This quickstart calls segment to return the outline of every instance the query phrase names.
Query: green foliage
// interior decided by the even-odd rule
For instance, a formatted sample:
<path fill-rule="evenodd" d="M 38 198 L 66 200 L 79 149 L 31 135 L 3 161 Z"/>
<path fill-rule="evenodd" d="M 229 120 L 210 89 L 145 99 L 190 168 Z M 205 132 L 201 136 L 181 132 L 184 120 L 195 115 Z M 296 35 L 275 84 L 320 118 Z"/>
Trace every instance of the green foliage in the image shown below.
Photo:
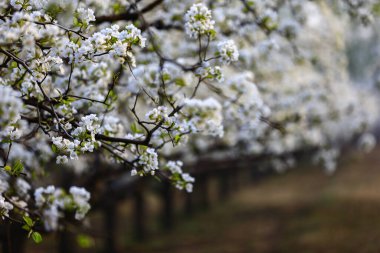
<path fill-rule="evenodd" d="M 89 248 L 93 247 L 95 243 L 93 238 L 87 235 L 83 234 L 79 234 L 76 238 L 77 244 L 82 248 Z"/>
<path fill-rule="evenodd" d="M 184 79 L 182 78 L 176 78 L 174 81 L 176 85 L 182 87 L 186 86 L 186 83 Z"/>
<path fill-rule="evenodd" d="M 33 227 L 34 223 L 34 221 L 28 216 L 24 216 L 23 219 L 28 227 Z"/>
<path fill-rule="evenodd" d="M 133 122 L 130 127 L 132 132 L 135 133 L 142 133 L 142 131 L 140 130 L 135 122 Z"/>
<path fill-rule="evenodd" d="M 24 167 L 20 160 L 18 160 L 12 165 L 14 166 L 10 166 L 8 165 L 4 167 L 4 170 L 11 175 L 17 177 L 23 172 L 24 168 Z"/>
<path fill-rule="evenodd" d="M 166 73 L 163 73 L 162 77 L 163 81 L 169 81 L 171 78 L 170 74 Z"/>
<path fill-rule="evenodd" d="M 40 233 L 35 231 L 33 231 L 31 235 L 33 240 L 34 240 L 34 242 L 38 244 L 38 243 L 42 242 L 42 237 Z"/>
<path fill-rule="evenodd" d="M 51 149 L 52 147 L 52 151 L 56 154 L 60 153 L 59 152 L 59 149 L 55 146 L 57 145 L 52 144 Z"/>
<path fill-rule="evenodd" d="M 374 15 L 379 16 L 380 16 L 380 3 L 376 3 L 376 5 L 375 3 L 372 10 Z"/>
<path fill-rule="evenodd" d="M 50 3 L 50 5 L 49 3 L 45 10 L 47 14 L 53 17 L 57 17 L 56 16 L 64 11 L 58 4 L 54 3 Z"/>
<path fill-rule="evenodd" d="M 178 144 L 181 139 L 181 135 L 175 135 L 174 139 L 174 143 L 177 144 Z"/>
<path fill-rule="evenodd" d="M 31 237 L 36 244 L 37 242 L 37 244 L 42 242 L 42 235 L 38 232 L 33 229 L 34 226 L 36 222 L 34 221 L 33 220 L 31 217 L 23 215 L 23 220 L 25 223 L 22 227 L 24 230 L 28 231 L 28 238 L 30 238 Z"/>

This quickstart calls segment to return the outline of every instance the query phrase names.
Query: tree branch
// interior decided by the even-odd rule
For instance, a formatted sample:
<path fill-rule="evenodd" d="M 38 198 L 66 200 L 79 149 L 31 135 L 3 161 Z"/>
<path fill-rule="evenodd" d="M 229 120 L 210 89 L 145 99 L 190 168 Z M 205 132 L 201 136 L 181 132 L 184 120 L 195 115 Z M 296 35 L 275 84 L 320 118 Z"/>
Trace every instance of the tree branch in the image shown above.
<path fill-rule="evenodd" d="M 93 22 L 96 24 L 99 24 L 105 22 L 114 22 L 123 20 L 126 21 L 134 21 L 138 19 L 139 17 L 139 13 L 135 12 L 131 13 L 127 11 L 128 12 L 121 13 L 121 14 L 106 16 L 100 16 L 95 18 L 97 19 Z M 152 10 L 163 2 L 163 0 L 157 0 L 153 2 L 144 7 L 141 11 L 143 14 Z"/>

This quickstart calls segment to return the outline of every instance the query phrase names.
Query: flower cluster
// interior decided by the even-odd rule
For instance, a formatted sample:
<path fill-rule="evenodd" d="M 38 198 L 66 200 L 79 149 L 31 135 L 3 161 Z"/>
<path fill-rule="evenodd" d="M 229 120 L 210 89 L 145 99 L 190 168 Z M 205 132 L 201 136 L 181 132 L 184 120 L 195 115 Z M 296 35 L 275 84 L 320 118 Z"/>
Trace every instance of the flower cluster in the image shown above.
<path fill-rule="evenodd" d="M 90 209 L 91 205 L 87 202 L 89 201 L 91 196 L 89 192 L 88 192 L 83 188 L 74 186 L 72 187 L 71 187 L 69 191 L 72 197 L 73 204 L 75 205 L 76 209 L 75 215 L 75 219 L 80 220 L 82 220 Z"/>
<path fill-rule="evenodd" d="M 10 212 L 13 208 L 13 206 L 10 202 L 6 201 L 6 199 L 2 196 L 0 196 L 0 216 L 4 219 L 3 217 L 5 216 L 8 217 L 9 215 L 9 210 Z"/>
<path fill-rule="evenodd" d="M 83 26 L 86 27 L 88 26 L 90 22 L 95 21 L 94 11 L 92 9 L 80 7 L 79 9 L 78 7 L 76 14 L 77 14 L 76 17 L 78 19 L 78 23 Z"/>
<path fill-rule="evenodd" d="M 214 32 L 214 27 L 215 21 L 212 20 L 212 16 L 211 12 L 204 4 L 200 3 L 196 4 L 194 4 L 187 12 L 185 16 L 185 22 L 186 20 L 185 27 L 186 32 L 190 37 L 195 38 L 197 38 L 202 35 L 212 35 L 215 31 Z"/>
<path fill-rule="evenodd" d="M 54 53 L 59 56 L 64 57 L 70 57 L 70 60 L 79 63 L 87 60 L 91 60 L 96 57 L 108 54 L 117 59 L 122 63 L 126 61 L 133 66 L 135 66 L 135 58 L 132 52 L 132 46 L 136 45 L 140 47 L 145 47 L 145 43 L 146 39 L 141 35 L 141 31 L 131 24 L 126 26 L 124 30 L 119 31 L 120 27 L 118 25 L 114 25 L 109 28 L 102 29 L 101 31 L 94 33 L 90 38 L 86 39 L 79 45 L 74 42 L 74 41 L 66 39 L 60 42 Z"/>
<path fill-rule="evenodd" d="M 359 138 L 358 143 L 358 148 L 362 151 L 367 153 L 373 150 L 376 145 L 376 138 L 373 134 L 369 133 L 365 133 Z"/>
<path fill-rule="evenodd" d="M 176 89 L 189 85 L 188 84 L 190 73 L 186 73 L 177 65 L 170 63 L 166 63 L 161 67 L 154 63 L 148 63 L 150 64 L 138 65 L 133 71 L 135 75 L 128 78 L 128 87 L 131 91 L 136 92 L 143 87 L 145 89 L 149 90 L 149 93 L 154 99 L 159 100 L 159 91 L 161 86 L 163 82 L 165 82 L 166 90 L 166 95 L 171 96 L 176 95 Z"/>
<path fill-rule="evenodd" d="M 64 74 L 64 70 L 62 64 L 63 64 L 63 60 L 59 57 L 55 56 L 46 56 L 48 57 L 43 57 L 39 59 L 38 59 L 34 62 L 32 68 L 37 72 L 33 73 L 37 76 L 38 79 L 42 79 L 44 75 L 51 72 L 59 74 Z"/>
<path fill-rule="evenodd" d="M 346 0 L 342 2 L 344 2 L 347 4 L 347 8 L 348 8 L 351 15 L 358 18 L 363 24 L 367 25 L 372 22 L 374 21 L 374 9 L 376 9 L 376 4 L 377 6 L 378 2 L 373 0 Z"/>
<path fill-rule="evenodd" d="M 0 216 L 3 220 L 5 215 L 5 217 L 7 217 L 9 216 L 9 212 L 14 208 L 12 203 L 11 203 L 4 198 L 3 194 L 9 190 L 9 184 L 3 176 L 4 175 L 0 174 Z"/>
<path fill-rule="evenodd" d="M 168 161 L 164 167 L 162 169 L 167 170 L 171 173 L 170 178 L 171 180 L 174 184 L 176 188 L 181 190 L 185 189 L 188 193 L 193 191 L 193 184 L 195 181 L 195 179 L 187 173 L 184 173 L 182 169 L 183 163 L 180 161 Z"/>
<path fill-rule="evenodd" d="M 265 104 L 261 95 L 254 81 L 254 77 L 252 72 L 243 72 L 226 81 L 225 85 L 225 89 L 231 100 L 227 100 L 223 105 L 226 111 L 226 119 L 230 120 L 244 127 L 244 130 L 252 130 L 256 129 L 259 122 L 260 116 L 269 116 L 270 109 Z M 247 133 L 242 131 L 242 138 L 246 138 L 245 136 Z M 248 122 L 243 120 L 246 118 L 252 119 Z"/>
<path fill-rule="evenodd" d="M 25 180 L 21 178 L 17 178 L 15 185 L 15 189 L 17 193 L 17 195 L 21 197 L 27 201 L 28 201 L 30 197 L 29 192 L 32 188 L 32 186 Z"/>
<path fill-rule="evenodd" d="M 36 205 L 42 212 L 44 218 L 43 220 L 46 231 L 53 231 L 59 229 L 59 219 L 64 217 L 64 211 L 75 211 L 75 219 L 79 220 L 83 219 L 90 208 L 90 206 L 88 202 L 90 198 L 90 194 L 83 188 L 72 186 L 69 190 L 70 195 L 66 193 L 63 189 L 52 186 L 49 186 L 45 188 L 41 187 L 36 189 L 34 193 L 34 197 Z"/>
<path fill-rule="evenodd" d="M 223 136 L 223 127 L 222 122 L 223 118 L 222 113 L 222 107 L 218 101 L 212 98 L 209 98 L 204 100 L 194 99 L 186 99 L 184 102 L 185 107 L 184 112 L 188 115 L 189 119 L 189 123 L 192 127 L 192 132 L 197 132 L 208 135 L 219 136 L 219 137 Z"/>
<path fill-rule="evenodd" d="M 104 117 L 102 126 L 100 132 L 108 136 L 114 136 L 124 131 L 124 128 L 119 118 L 111 115 L 108 115 Z"/>
<path fill-rule="evenodd" d="M 159 169 L 158 156 L 156 152 L 153 148 L 147 148 L 139 157 L 137 162 L 136 165 L 137 166 L 142 168 L 142 170 L 139 170 L 133 169 L 131 173 L 133 175 L 139 174 L 141 176 L 145 174 L 148 174 L 155 175 L 155 171 Z"/>
<path fill-rule="evenodd" d="M 69 155 L 70 159 L 74 160 L 78 159 L 78 154 L 77 156 L 76 150 L 81 142 L 78 140 L 71 141 L 60 136 L 58 137 L 52 137 L 53 149 L 53 151 L 57 151 L 61 154 L 68 154 L 68 156 L 66 155 L 61 155 L 57 156 L 56 161 L 57 164 L 63 164 L 68 162 L 68 157 Z"/>
<path fill-rule="evenodd" d="M 237 61 L 239 56 L 239 53 L 237 48 L 233 40 L 226 40 L 228 41 L 223 41 L 218 43 L 218 53 L 217 55 L 221 57 L 221 61 L 226 64 L 228 64 L 231 62 Z"/>
<path fill-rule="evenodd" d="M 322 149 L 316 154 L 314 158 L 314 162 L 318 163 L 318 162 L 322 164 L 325 169 L 327 174 L 331 174 L 335 172 L 337 165 L 337 158 L 340 152 L 339 149 L 335 148 L 325 148 L 327 149 Z"/>
<path fill-rule="evenodd" d="M 198 76 L 202 79 L 217 80 L 215 81 L 221 82 L 225 79 L 224 78 L 221 68 L 218 66 L 209 66 L 211 65 L 207 62 L 203 62 L 201 67 L 197 68 L 196 73 L 197 77 Z"/>
<path fill-rule="evenodd" d="M 168 108 L 164 106 L 158 106 L 160 107 L 155 108 L 147 113 L 146 116 L 149 120 L 151 120 L 156 123 L 162 121 L 168 121 L 169 118 L 168 113 Z"/>
<path fill-rule="evenodd" d="M 22 131 L 19 127 L 20 121 L 20 115 L 23 109 L 23 105 L 22 101 L 20 97 L 20 93 L 14 90 L 8 86 L 0 85 L 0 98 L 1 96 L 0 105 L 0 139 L 7 140 L 5 139 L 11 140 L 15 140 L 21 137 Z"/>
<path fill-rule="evenodd" d="M 263 14 L 261 18 L 261 21 L 263 25 L 264 25 L 266 29 L 271 30 L 275 29 L 277 27 L 278 21 L 278 16 L 277 12 L 274 11 L 270 9 L 267 9 Z"/>
<path fill-rule="evenodd" d="M 78 127 L 71 131 L 71 135 L 76 139 L 70 140 L 61 136 L 57 137 L 52 137 L 53 147 L 53 152 L 61 154 L 56 159 L 57 164 L 62 164 L 68 162 L 68 157 L 73 160 L 78 160 L 78 153 L 93 152 L 94 148 L 98 147 L 100 144 L 95 138 L 96 134 L 101 132 L 101 129 L 99 120 L 94 113 L 93 114 L 82 117 L 80 122 L 78 123 Z M 65 126 L 67 130 L 70 130 L 72 126 L 68 122 Z"/>

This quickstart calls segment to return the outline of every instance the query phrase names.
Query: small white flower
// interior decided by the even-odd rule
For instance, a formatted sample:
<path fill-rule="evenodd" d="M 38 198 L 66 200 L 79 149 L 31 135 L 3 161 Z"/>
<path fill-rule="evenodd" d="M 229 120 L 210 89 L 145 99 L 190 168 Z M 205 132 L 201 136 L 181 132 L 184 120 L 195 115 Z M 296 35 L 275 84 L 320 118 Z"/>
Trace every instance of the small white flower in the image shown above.
<path fill-rule="evenodd" d="M 2 216 L 4 216 L 8 217 L 9 215 L 9 211 L 13 209 L 13 205 L 11 203 L 7 202 L 5 198 L 4 197 L 0 195 L 0 212 Z M 2 217 L 3 219 L 5 218 L 3 217 Z"/>
<path fill-rule="evenodd" d="M 91 21 L 95 21 L 95 17 L 94 12 L 92 9 L 79 8 L 77 11 L 78 15 L 78 17 L 84 24 L 88 25 Z"/>
<path fill-rule="evenodd" d="M 187 183 L 185 187 L 187 192 L 191 193 L 193 190 L 193 184 L 189 183 Z"/>
<path fill-rule="evenodd" d="M 68 161 L 68 159 L 66 155 L 62 155 L 64 156 L 57 156 L 56 159 L 56 163 L 59 164 L 66 164 Z"/>
<path fill-rule="evenodd" d="M 67 130 L 71 130 L 72 128 L 72 124 L 68 122 L 64 125 L 64 128 Z"/>
<path fill-rule="evenodd" d="M 225 41 L 218 43 L 218 53 L 221 58 L 221 61 L 226 64 L 228 64 L 231 62 L 237 61 L 239 56 L 239 53 L 237 48 L 233 40 L 229 40 Z"/>
<path fill-rule="evenodd" d="M 76 152 L 75 151 L 71 151 L 73 152 L 70 152 L 70 159 L 73 160 L 78 160 L 78 156 Z"/>

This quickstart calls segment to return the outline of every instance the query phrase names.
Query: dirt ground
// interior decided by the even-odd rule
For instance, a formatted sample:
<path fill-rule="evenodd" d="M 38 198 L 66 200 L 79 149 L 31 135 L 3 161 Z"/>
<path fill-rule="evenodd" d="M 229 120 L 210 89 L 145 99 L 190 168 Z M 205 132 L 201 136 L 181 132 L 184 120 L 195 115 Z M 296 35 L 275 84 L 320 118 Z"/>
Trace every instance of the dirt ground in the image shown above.
<path fill-rule="evenodd" d="M 208 211 L 197 215 L 190 220 L 181 222 L 173 231 L 153 237 L 143 244 L 136 244 L 127 246 L 126 252 L 151 253 L 155 252 L 184 253 L 262 253 L 298 253 L 333 253 L 337 252 L 348 253 L 380 253 L 380 147 L 371 153 L 366 155 L 354 154 L 347 154 L 336 173 L 332 176 L 327 176 L 321 169 L 315 168 L 291 170 L 287 173 L 269 178 L 255 185 L 249 186 L 235 195 L 226 203 L 215 206 Z"/>

